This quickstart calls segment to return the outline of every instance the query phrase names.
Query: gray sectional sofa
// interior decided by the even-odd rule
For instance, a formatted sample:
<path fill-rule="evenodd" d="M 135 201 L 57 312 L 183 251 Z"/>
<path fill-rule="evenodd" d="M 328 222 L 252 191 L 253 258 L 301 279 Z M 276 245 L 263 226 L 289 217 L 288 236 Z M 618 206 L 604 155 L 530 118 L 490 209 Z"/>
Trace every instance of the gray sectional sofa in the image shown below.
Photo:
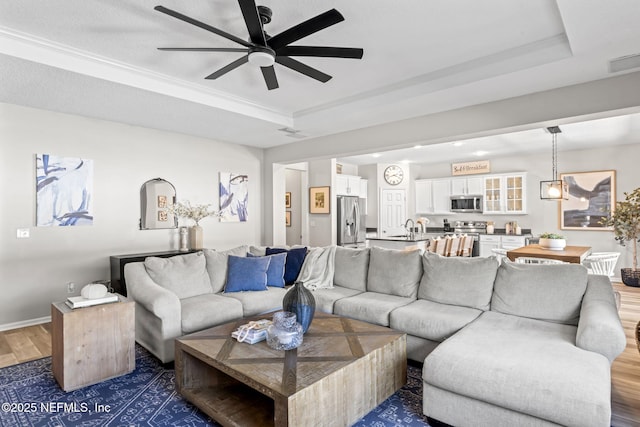
<path fill-rule="evenodd" d="M 617 312 L 612 286 L 607 276 L 589 276 L 582 265 L 532 265 L 497 262 L 495 258 L 447 258 L 432 254 L 381 249 L 350 249 L 339 247 L 335 250 L 333 287 L 314 290 L 317 309 L 393 328 L 407 333 L 407 357 L 423 363 L 424 413 L 429 417 L 454 426 L 545 426 L 549 425 L 610 426 L 610 364 L 625 349 L 626 339 Z M 227 255 L 241 255 L 249 250 L 259 255 L 262 249 L 242 247 L 226 252 L 205 251 L 200 255 L 190 253 L 183 265 L 155 260 L 126 264 L 125 271 L 129 294 L 136 302 L 136 340 L 165 362 L 173 359 L 173 340 L 179 336 L 245 316 L 280 308 L 286 288 L 271 288 L 267 291 L 224 294 Z M 194 273 L 184 277 L 185 269 Z"/>

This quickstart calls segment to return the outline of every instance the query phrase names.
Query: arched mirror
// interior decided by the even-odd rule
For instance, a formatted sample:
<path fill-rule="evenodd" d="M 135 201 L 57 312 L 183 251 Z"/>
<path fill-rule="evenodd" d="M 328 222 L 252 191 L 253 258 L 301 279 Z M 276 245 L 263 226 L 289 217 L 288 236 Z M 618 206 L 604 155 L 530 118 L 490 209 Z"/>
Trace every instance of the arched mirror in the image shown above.
<path fill-rule="evenodd" d="M 176 201 L 176 191 L 174 186 L 169 182 L 160 178 L 155 178 L 144 183 L 141 188 L 140 193 L 141 208 L 140 229 L 142 230 L 178 228 L 178 223 L 177 218 L 169 211 L 169 207 L 173 205 Z"/>

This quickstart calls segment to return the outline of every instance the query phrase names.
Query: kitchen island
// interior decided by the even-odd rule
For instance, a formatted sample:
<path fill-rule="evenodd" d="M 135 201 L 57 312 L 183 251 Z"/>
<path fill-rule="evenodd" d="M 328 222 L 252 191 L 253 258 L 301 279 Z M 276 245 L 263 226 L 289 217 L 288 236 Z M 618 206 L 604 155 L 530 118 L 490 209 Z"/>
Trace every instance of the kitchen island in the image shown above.
<path fill-rule="evenodd" d="M 405 236 L 372 237 L 367 238 L 368 246 L 369 247 L 375 246 L 388 249 L 411 250 L 419 249 L 422 252 L 426 251 L 429 245 L 430 238 L 424 234 L 417 233 L 416 235 L 411 237 Z"/>

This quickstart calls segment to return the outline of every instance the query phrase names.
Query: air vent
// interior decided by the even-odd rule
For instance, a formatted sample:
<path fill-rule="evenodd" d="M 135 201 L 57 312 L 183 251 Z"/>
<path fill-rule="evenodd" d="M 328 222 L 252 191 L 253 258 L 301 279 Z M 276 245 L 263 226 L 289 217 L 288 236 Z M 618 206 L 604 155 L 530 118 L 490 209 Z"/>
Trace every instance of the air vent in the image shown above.
<path fill-rule="evenodd" d="M 282 132 L 283 132 L 289 137 L 300 139 L 306 138 L 307 136 L 300 133 L 300 130 L 293 129 L 293 128 L 286 127 L 284 128 L 277 129 Z"/>
<path fill-rule="evenodd" d="M 628 70 L 640 67 L 640 54 L 635 54 L 614 59 L 609 62 L 609 72 L 614 73 Z"/>

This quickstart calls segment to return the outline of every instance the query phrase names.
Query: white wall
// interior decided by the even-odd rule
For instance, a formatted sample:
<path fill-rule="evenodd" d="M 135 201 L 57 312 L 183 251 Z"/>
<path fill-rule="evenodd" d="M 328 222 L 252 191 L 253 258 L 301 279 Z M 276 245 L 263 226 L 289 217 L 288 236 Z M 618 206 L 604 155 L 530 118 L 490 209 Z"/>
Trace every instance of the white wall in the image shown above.
<path fill-rule="evenodd" d="M 109 255 L 178 249 L 177 230 L 139 230 L 140 206 L 139 193 L 141 184 L 152 178 L 161 177 L 169 181 L 176 187 L 178 200 L 188 200 L 196 204 L 210 203 L 214 209 L 218 207 L 218 172 L 223 171 L 249 174 L 249 221 L 245 223 L 219 223 L 214 217 L 201 220 L 206 247 L 223 249 L 242 244 L 260 244 L 263 218 L 262 150 L 177 134 L 0 103 L 0 191 L 2 195 L 0 253 L 0 281 L 3 290 L 0 302 L 0 325 L 14 325 L 50 315 L 50 302 L 63 300 L 67 297 L 66 282 L 75 282 L 78 288 L 92 280 L 109 279 Z M 94 160 L 94 225 L 83 227 L 35 227 L 35 155 L 42 153 L 73 157 L 82 157 Z M 30 239 L 16 239 L 16 228 L 30 228 Z"/>
<path fill-rule="evenodd" d="M 335 245 L 337 241 L 336 207 L 335 183 L 335 171 L 336 159 L 328 159 L 309 162 L 308 175 L 308 183 L 309 187 L 317 187 L 330 186 L 330 214 L 309 214 L 309 245 L 314 246 L 322 246 Z"/>
<path fill-rule="evenodd" d="M 301 244 L 302 228 L 302 213 L 304 212 L 302 209 L 302 187 L 301 185 L 302 171 L 291 169 L 286 169 L 286 192 L 291 192 L 291 207 L 285 209 L 291 213 L 291 226 L 286 228 L 286 244 L 290 246 Z"/>

